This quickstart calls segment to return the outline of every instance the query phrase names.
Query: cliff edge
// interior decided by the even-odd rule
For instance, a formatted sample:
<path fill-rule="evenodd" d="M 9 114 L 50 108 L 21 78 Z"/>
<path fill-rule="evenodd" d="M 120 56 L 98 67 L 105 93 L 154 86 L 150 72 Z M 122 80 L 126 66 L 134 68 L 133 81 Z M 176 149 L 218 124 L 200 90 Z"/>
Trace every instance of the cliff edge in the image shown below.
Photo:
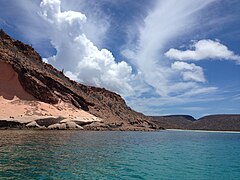
<path fill-rule="evenodd" d="M 0 128 L 15 127 L 32 127 L 54 129 L 69 129 L 73 128 L 77 129 L 96 130 L 155 130 L 159 127 L 149 120 L 149 118 L 142 114 L 135 111 L 128 107 L 120 95 L 102 88 L 93 87 L 84 85 L 71 80 L 51 65 L 43 62 L 41 57 L 32 47 L 10 37 L 2 29 L 0 32 L 0 118 Z"/>

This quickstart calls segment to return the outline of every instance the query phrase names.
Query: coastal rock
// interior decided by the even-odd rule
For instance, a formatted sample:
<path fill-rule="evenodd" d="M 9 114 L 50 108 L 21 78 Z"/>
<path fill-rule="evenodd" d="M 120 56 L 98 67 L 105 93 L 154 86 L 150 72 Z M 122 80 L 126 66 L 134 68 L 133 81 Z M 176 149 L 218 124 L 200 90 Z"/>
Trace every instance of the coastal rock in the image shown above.
<path fill-rule="evenodd" d="M 99 118 L 93 117 L 91 118 L 83 118 L 85 119 L 81 118 L 75 118 L 69 119 L 67 118 L 60 121 L 62 123 L 71 122 L 69 121 L 74 122 L 76 123 L 76 124 L 80 126 L 84 126 L 90 124 L 94 122 L 99 122 L 102 120 Z"/>
<path fill-rule="evenodd" d="M 74 122 L 70 121 L 67 122 L 63 123 L 59 123 L 53 124 L 47 127 L 48 129 L 55 130 L 53 129 L 60 130 L 64 130 L 68 129 L 72 130 L 77 129 L 77 130 L 81 130 L 85 129 Z"/>
<path fill-rule="evenodd" d="M 29 123 L 25 126 L 27 127 L 32 128 L 41 128 L 41 126 L 35 121 L 33 121 Z"/>
<path fill-rule="evenodd" d="M 69 121 L 64 124 L 66 124 L 66 128 L 69 129 L 75 129 L 81 130 L 85 129 L 74 122 L 70 121 Z"/>
<path fill-rule="evenodd" d="M 60 124 L 58 123 L 54 124 L 53 124 L 47 127 L 48 129 L 52 129 L 53 131 L 53 129 L 60 130 L 66 130 L 67 128 L 67 127 L 65 123 Z"/>
<path fill-rule="evenodd" d="M 121 122 L 117 122 L 113 123 L 107 125 L 111 128 L 119 128 L 120 127 L 125 123 Z"/>
<path fill-rule="evenodd" d="M 63 118 L 61 117 L 56 118 L 52 117 L 51 118 L 47 118 L 41 119 L 36 120 L 37 124 L 39 124 L 41 126 L 49 127 L 51 125 L 59 123 Z"/>
<path fill-rule="evenodd" d="M 157 126 L 144 115 L 135 111 L 128 107 L 120 95 L 102 88 L 87 86 L 71 80 L 65 76 L 63 72 L 56 69 L 51 65 L 43 62 L 40 56 L 32 47 L 10 37 L 2 29 L 0 32 L 0 62 L 2 66 L 4 64 L 14 71 L 15 75 L 14 83 L 19 83 L 19 86 L 21 94 L 17 96 L 17 91 L 13 91 L 13 94 L 9 95 L 6 91 L 8 90 L 9 81 L 5 79 L 0 82 L 0 83 L 4 82 L 7 88 L 0 92 L 0 96 L 3 108 L 7 105 L 11 108 L 16 108 L 21 111 L 16 115 L 20 122 L 28 120 L 28 122 L 35 121 L 41 126 L 46 127 L 50 126 L 53 128 L 65 128 L 59 125 L 62 120 L 53 119 L 48 124 L 43 124 L 42 119 L 49 118 L 56 118 L 57 115 L 62 116 L 66 119 L 70 119 L 77 124 L 81 126 L 87 126 L 96 128 L 96 125 L 99 124 L 98 129 L 102 129 L 131 130 L 150 130 L 157 129 Z M 0 120 L 4 120 L 7 112 L 0 112 Z M 87 121 L 77 120 L 87 116 Z M 105 123 L 95 123 L 97 121 L 102 121 Z M 36 118 L 32 116 L 39 116 L 40 120 Z M 58 125 L 51 126 L 53 123 Z M 15 104 L 11 104 L 13 100 Z M 91 121 L 92 118 L 96 120 Z"/>
<path fill-rule="evenodd" d="M 0 129 L 16 128 L 22 128 L 23 126 L 24 125 L 16 121 L 2 120 L 0 120 Z"/>

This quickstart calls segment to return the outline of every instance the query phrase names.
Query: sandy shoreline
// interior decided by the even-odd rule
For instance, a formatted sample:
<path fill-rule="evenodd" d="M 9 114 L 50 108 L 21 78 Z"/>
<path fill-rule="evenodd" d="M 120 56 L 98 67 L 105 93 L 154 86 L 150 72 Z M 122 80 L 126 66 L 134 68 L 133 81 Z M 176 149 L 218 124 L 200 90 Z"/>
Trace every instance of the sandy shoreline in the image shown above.
<path fill-rule="evenodd" d="M 240 131 L 220 131 L 206 130 L 192 130 L 178 129 L 164 129 L 167 131 L 183 131 L 196 132 L 205 133 L 203 132 L 216 133 L 240 133 Z"/>

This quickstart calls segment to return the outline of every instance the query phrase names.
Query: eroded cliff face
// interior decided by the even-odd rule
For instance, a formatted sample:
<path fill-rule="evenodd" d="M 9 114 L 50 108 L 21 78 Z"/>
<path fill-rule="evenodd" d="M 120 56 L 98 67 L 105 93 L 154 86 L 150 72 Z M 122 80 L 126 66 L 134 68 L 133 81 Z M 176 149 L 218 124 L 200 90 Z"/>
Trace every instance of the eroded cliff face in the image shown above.
<path fill-rule="evenodd" d="M 127 106 L 125 102 L 120 95 L 102 88 L 93 87 L 84 85 L 71 80 L 62 73 L 49 64 L 43 62 L 40 56 L 32 47 L 21 42 L 13 39 L 1 30 L 0 33 L 0 61 L 11 65 L 14 70 L 18 75 L 18 79 L 23 89 L 39 101 L 50 104 L 56 104 L 60 101 L 74 105 L 74 106 L 102 119 L 103 123 L 97 122 L 85 126 L 85 129 L 96 130 L 153 130 L 159 128 L 152 122 L 148 121 L 149 118 L 140 113 L 136 112 Z"/>

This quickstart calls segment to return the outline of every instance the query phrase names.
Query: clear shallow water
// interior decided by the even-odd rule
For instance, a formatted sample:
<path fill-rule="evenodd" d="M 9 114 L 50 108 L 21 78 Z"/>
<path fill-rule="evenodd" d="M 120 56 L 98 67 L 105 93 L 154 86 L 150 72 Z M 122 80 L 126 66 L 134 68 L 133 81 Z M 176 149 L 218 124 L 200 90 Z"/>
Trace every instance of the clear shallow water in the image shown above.
<path fill-rule="evenodd" d="M 103 179 L 195 179 L 239 179 L 240 175 L 240 134 L 228 133 L 220 133 L 198 132 L 176 131 L 146 132 L 95 132 L 73 131 L 0 131 L 0 179 Z"/>

